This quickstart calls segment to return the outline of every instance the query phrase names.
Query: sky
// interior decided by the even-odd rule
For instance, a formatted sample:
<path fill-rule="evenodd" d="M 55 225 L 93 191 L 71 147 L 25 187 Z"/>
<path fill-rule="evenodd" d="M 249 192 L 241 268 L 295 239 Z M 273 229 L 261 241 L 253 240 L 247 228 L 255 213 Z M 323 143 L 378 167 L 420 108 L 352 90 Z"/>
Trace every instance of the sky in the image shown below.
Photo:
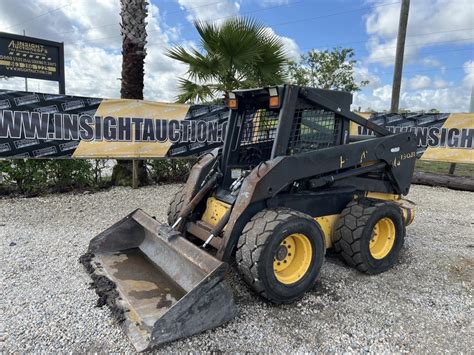
<path fill-rule="evenodd" d="M 145 69 L 145 100 L 172 102 L 178 93 L 178 78 L 185 76 L 186 66 L 165 56 L 166 50 L 177 44 L 199 49 L 199 37 L 192 24 L 195 19 L 221 22 L 234 16 L 252 17 L 262 23 L 281 38 L 288 57 L 294 59 L 311 49 L 322 50 L 339 46 L 353 48 L 356 54 L 355 80 L 369 80 L 370 84 L 354 96 L 354 108 L 379 110 L 389 109 L 400 5 L 400 1 L 392 0 L 149 0 L 149 15 L 147 21 L 148 42 Z M 66 90 L 67 94 L 111 98 L 120 98 L 121 48 L 119 0 L 0 0 L 0 31 L 27 35 L 61 42 L 65 44 Z M 443 112 L 467 112 L 474 80 L 474 0 L 411 0 L 407 34 L 400 106 L 411 111 L 437 109 Z M 58 85 L 54 82 L 28 79 L 29 91 L 57 93 Z M 0 78 L 0 89 L 24 90 L 24 78 Z"/>

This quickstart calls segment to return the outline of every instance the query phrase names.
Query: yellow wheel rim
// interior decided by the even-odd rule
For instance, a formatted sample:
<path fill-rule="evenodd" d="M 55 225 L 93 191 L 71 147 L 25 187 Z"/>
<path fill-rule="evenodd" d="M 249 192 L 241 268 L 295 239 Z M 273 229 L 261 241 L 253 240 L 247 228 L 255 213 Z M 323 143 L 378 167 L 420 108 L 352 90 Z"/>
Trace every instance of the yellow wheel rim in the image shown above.
<path fill-rule="evenodd" d="M 296 233 L 298 234 L 292 234 L 285 238 L 280 244 L 274 256 L 274 261 L 273 265 L 274 269 L 274 273 L 278 281 L 284 284 L 293 284 L 302 278 L 308 270 L 312 259 L 312 248 L 311 243 L 308 237 L 302 234 Z"/>
<path fill-rule="evenodd" d="M 396 233 L 394 222 L 389 218 L 386 217 L 379 220 L 375 225 L 373 229 L 372 236 L 369 245 L 369 249 L 371 254 L 374 259 L 382 259 L 387 256 L 392 249 L 395 241 Z"/>

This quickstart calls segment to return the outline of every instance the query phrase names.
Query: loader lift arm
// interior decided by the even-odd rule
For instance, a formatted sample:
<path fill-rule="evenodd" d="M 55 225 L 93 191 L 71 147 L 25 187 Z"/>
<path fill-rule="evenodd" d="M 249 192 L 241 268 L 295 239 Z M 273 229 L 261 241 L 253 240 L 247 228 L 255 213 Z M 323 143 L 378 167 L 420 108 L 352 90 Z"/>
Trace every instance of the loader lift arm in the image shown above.
<path fill-rule="evenodd" d="M 234 248 L 238 239 L 238 226 L 242 225 L 246 219 L 245 211 L 251 209 L 252 205 L 278 206 L 281 199 L 282 192 L 296 182 L 307 180 L 312 190 L 320 190 L 337 182 L 336 186 L 345 187 L 352 187 L 354 192 L 358 191 L 370 191 L 394 194 L 407 194 L 409 190 L 414 163 L 414 152 L 416 152 L 416 141 L 411 133 L 402 133 L 381 138 L 328 148 L 293 156 L 278 157 L 269 162 L 262 163 L 246 178 L 236 202 L 227 227 L 231 233 L 225 232 L 221 247 L 216 255 L 224 260 L 230 260 Z M 334 210 L 325 210 L 325 214 L 334 214 L 340 212 L 339 204 L 335 204 Z M 298 211 L 298 202 L 290 206 Z M 366 176 L 370 173 L 376 173 L 376 177 Z M 347 204 L 348 200 L 342 200 L 343 205 Z M 302 195 L 300 199 L 306 198 Z M 406 159 L 402 157 L 411 157 Z"/>

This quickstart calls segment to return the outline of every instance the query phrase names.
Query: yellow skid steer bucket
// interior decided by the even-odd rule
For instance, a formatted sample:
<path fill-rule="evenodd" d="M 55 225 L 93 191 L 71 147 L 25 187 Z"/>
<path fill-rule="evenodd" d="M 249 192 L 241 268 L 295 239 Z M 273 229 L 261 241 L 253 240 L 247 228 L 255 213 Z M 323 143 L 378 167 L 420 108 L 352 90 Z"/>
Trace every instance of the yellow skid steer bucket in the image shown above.
<path fill-rule="evenodd" d="M 231 290 L 224 280 L 226 265 L 202 249 L 194 245 L 168 226 L 159 223 L 155 219 L 138 209 L 91 240 L 88 252 L 79 259 L 94 280 L 92 284 L 99 296 L 98 306 L 108 305 L 122 325 L 138 352 L 148 350 L 162 343 L 188 336 L 216 327 L 236 316 L 236 308 Z"/>

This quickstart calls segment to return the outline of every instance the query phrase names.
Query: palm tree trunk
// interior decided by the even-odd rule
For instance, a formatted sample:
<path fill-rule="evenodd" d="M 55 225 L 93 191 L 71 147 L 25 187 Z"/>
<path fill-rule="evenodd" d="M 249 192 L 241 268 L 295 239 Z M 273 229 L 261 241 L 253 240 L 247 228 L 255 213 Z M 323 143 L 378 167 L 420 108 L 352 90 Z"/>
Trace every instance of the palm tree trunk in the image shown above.
<path fill-rule="evenodd" d="M 122 29 L 121 33 L 123 38 L 122 49 L 123 58 L 122 63 L 121 98 L 128 99 L 143 99 L 144 77 L 144 61 L 146 54 L 145 48 L 147 35 L 146 30 L 147 2 L 146 0 L 121 0 L 121 17 L 122 21 L 121 25 Z M 132 181 L 132 160 L 120 160 L 114 168 L 112 176 L 112 183 L 115 185 L 123 185 L 130 186 Z M 141 186 L 147 183 L 146 161 L 139 161 L 139 180 Z"/>

